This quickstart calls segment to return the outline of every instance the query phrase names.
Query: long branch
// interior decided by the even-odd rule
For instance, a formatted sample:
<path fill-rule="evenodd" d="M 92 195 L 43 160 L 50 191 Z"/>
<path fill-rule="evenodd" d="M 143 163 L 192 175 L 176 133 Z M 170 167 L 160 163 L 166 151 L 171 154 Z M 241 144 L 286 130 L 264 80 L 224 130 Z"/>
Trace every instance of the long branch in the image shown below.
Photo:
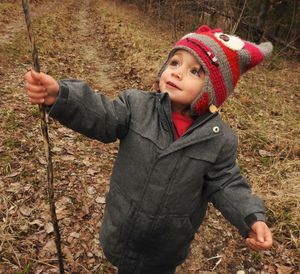
<path fill-rule="evenodd" d="M 55 240 L 56 246 L 59 265 L 60 274 L 64 274 L 64 267 L 63 256 L 61 246 L 61 240 L 58 222 L 56 213 L 54 193 L 53 178 L 53 168 L 50 143 L 48 132 L 47 120 L 45 106 L 43 105 L 39 105 L 40 117 L 40 121 L 43 139 L 44 141 L 44 146 L 47 163 L 47 170 L 48 192 L 48 198 L 50 209 L 51 218 L 54 229 Z M 40 72 L 40 65 L 38 55 L 38 51 L 36 46 L 34 37 L 31 25 L 31 19 L 28 0 L 22 0 L 23 9 L 29 38 L 30 42 L 31 42 L 32 52 L 33 67 L 35 71 Z"/>

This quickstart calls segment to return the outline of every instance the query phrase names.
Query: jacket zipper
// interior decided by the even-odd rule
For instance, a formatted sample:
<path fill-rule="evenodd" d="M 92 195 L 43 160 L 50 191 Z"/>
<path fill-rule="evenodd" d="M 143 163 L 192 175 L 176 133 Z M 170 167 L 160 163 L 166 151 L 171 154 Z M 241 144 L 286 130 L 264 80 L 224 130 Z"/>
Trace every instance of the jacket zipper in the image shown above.
<path fill-rule="evenodd" d="M 162 100 L 168 95 L 166 94 L 161 94 L 163 95 L 159 98 L 160 106 L 161 107 L 163 111 L 164 119 L 166 121 L 170 134 L 169 133 L 170 139 L 170 143 L 174 142 L 175 138 L 173 127 L 173 126 L 169 118 L 165 108 L 166 107 L 170 108 L 170 100 L 169 100 L 165 103 L 162 102 Z"/>

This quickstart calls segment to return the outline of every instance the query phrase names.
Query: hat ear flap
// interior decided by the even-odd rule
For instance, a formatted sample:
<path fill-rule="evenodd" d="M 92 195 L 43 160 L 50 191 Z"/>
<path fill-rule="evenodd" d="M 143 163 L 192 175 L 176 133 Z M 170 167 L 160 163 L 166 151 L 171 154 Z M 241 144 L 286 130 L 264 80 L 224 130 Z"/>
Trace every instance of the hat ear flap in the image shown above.
<path fill-rule="evenodd" d="M 208 92 L 204 92 L 200 98 L 196 101 L 193 108 L 194 112 L 198 115 L 202 115 L 207 112 L 209 106 L 210 98 L 209 94 Z"/>

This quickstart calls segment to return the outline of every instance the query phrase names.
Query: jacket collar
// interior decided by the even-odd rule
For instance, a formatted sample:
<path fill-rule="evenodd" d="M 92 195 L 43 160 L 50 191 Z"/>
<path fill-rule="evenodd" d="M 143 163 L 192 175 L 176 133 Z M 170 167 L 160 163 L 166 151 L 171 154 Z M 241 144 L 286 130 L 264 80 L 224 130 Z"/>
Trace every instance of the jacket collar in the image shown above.
<path fill-rule="evenodd" d="M 175 141 L 174 129 L 172 119 L 172 115 L 171 104 L 168 93 L 157 93 L 158 110 L 160 114 L 162 123 L 165 130 L 173 131 L 173 139 L 170 143 L 170 146 L 160 155 L 163 156 L 186 147 L 218 136 L 224 133 L 221 130 L 223 124 L 217 112 L 215 113 L 208 112 L 200 116 L 198 116 L 193 124 L 185 133 L 185 134 Z M 213 131 L 216 126 L 220 130 L 217 132 Z M 200 130 L 195 130 L 199 127 L 203 128 Z"/>
<path fill-rule="evenodd" d="M 168 122 L 172 124 L 172 114 L 170 97 L 169 97 L 168 93 L 157 93 L 158 97 L 158 101 L 164 110 L 168 119 Z M 189 128 L 187 132 L 188 132 L 199 126 L 203 124 L 214 117 L 218 115 L 218 113 L 212 113 L 208 111 L 204 114 L 200 116 L 197 116 L 197 117 L 194 122 L 190 129 Z"/>

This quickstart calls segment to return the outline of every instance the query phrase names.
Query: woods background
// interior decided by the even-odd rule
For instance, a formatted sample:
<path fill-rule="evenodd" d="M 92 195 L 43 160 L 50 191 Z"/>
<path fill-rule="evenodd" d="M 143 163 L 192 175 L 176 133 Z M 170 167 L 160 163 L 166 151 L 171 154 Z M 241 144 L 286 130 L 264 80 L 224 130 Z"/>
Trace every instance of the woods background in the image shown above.
<path fill-rule="evenodd" d="M 266 39 L 272 41 L 275 45 L 288 49 L 294 53 L 296 51 L 299 59 L 300 37 L 300 5 L 298 0 L 270 0 L 258 1 L 254 0 L 250 1 L 244 0 L 223 0 L 225 1 L 216 0 L 121 0 L 124 2 L 135 4 L 146 13 L 160 20 L 165 20 L 171 27 L 176 38 L 179 32 L 191 31 L 201 24 L 206 24 L 212 27 L 218 27 L 228 32 L 241 34 L 248 39 L 255 42 L 259 42 Z"/>

